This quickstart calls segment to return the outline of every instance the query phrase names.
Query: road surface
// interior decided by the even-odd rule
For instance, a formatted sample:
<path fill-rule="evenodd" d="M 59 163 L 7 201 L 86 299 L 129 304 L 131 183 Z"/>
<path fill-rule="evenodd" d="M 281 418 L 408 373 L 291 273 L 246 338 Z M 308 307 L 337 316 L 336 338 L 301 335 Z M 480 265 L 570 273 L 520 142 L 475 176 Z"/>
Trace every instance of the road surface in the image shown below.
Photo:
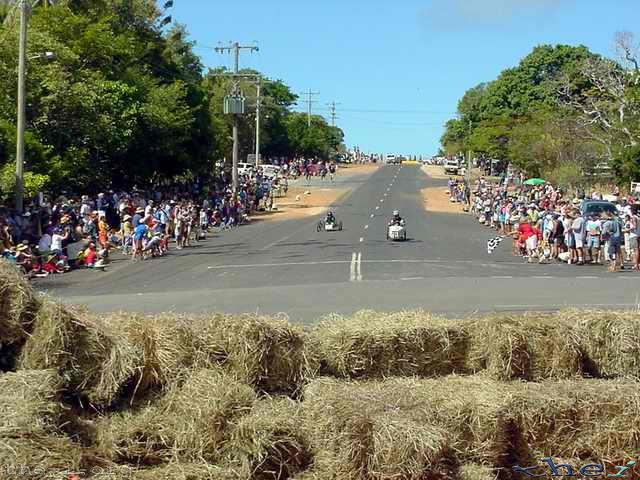
<path fill-rule="evenodd" d="M 328 313 L 350 314 L 361 309 L 392 311 L 421 308 L 453 317 L 488 311 L 554 310 L 570 306 L 602 308 L 632 308 L 639 304 L 638 277 L 632 272 L 608 273 L 604 267 L 526 264 L 511 255 L 511 244 L 506 240 L 491 256 L 486 253 L 486 241 L 496 234 L 479 225 L 472 216 L 424 212 L 419 191 L 425 187 L 446 186 L 446 180 L 429 178 L 416 164 L 399 166 L 383 166 L 371 173 L 337 178 L 334 188 L 352 188 L 352 192 L 336 204 L 334 210 L 345 226 L 342 232 L 316 232 L 317 217 L 285 221 L 262 221 L 231 231 L 224 232 L 190 249 L 172 252 L 168 257 L 132 264 L 125 260 L 117 261 L 107 272 L 81 271 L 39 280 L 37 287 L 69 302 L 83 304 L 100 311 L 120 310 L 153 313 L 162 311 L 199 312 L 207 311 L 285 313 L 294 321 L 309 323 Z M 408 241 L 395 243 L 385 240 L 386 222 L 395 208 L 407 221 Z M 310 188 L 324 188 L 317 179 Z"/>

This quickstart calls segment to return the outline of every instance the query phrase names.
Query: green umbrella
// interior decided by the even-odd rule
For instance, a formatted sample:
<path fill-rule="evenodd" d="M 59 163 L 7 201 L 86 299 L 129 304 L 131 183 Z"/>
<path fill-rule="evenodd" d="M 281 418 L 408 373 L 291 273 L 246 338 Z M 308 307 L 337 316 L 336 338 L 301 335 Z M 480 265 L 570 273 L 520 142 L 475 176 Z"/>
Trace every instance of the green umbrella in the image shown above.
<path fill-rule="evenodd" d="M 540 178 L 532 178 L 527 180 L 523 183 L 526 185 L 531 185 L 535 186 L 544 184 L 546 181 Z"/>

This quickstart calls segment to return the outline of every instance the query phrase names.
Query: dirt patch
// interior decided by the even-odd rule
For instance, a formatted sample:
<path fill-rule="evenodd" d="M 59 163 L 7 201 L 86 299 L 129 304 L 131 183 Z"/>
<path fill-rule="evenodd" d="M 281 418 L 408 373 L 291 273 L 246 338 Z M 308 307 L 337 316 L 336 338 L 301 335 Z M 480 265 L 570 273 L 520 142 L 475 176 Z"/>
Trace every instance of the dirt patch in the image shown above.
<path fill-rule="evenodd" d="M 451 175 L 446 175 L 442 166 L 438 165 L 424 165 L 422 168 L 423 172 L 432 178 L 441 179 L 447 179 L 451 177 Z"/>
<path fill-rule="evenodd" d="M 449 192 L 447 187 L 429 187 L 421 190 L 422 199 L 425 210 L 433 212 L 448 213 L 463 214 L 463 204 L 459 203 L 450 202 Z"/>
<path fill-rule="evenodd" d="M 334 205 L 341 198 L 348 193 L 351 189 L 344 189 L 295 186 L 297 187 L 290 187 L 286 196 L 281 198 L 274 199 L 274 206 L 277 206 L 277 210 L 269 212 L 260 212 L 252 215 L 252 219 L 259 220 L 269 220 L 273 219 L 282 220 L 304 218 L 321 214 L 327 210 L 329 206 Z"/>
<path fill-rule="evenodd" d="M 340 176 L 352 175 L 356 174 L 369 173 L 374 171 L 381 167 L 379 164 L 348 164 L 344 165 L 338 165 L 337 175 Z"/>

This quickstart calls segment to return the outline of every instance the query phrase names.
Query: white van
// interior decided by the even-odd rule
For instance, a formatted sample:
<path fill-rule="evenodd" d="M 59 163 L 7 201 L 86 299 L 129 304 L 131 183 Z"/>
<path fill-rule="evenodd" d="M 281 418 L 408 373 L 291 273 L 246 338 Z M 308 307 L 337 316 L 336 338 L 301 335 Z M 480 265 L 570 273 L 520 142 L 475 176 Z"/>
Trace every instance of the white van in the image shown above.
<path fill-rule="evenodd" d="M 249 163 L 245 163 L 239 162 L 238 165 L 238 175 L 250 175 L 252 174 L 254 169 L 254 165 Z"/>

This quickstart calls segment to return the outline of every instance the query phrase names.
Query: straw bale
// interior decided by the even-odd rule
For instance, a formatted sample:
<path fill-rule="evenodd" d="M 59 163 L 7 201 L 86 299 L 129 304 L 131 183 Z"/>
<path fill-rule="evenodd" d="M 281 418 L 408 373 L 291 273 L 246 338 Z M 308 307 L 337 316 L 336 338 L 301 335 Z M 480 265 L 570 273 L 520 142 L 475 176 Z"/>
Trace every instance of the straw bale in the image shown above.
<path fill-rule="evenodd" d="M 226 374 L 211 370 L 194 371 L 183 385 L 177 385 L 157 403 L 137 411 L 125 411 L 104 419 L 97 425 L 98 447 L 111 461 L 137 466 L 154 466 L 171 460 L 208 461 L 217 461 L 228 438 L 229 425 L 236 421 L 238 417 L 249 411 L 256 398 L 255 392 L 248 386 L 241 384 Z"/>
<path fill-rule="evenodd" d="M 0 478 L 16 478 L 34 480 L 68 480 L 68 472 L 76 472 L 80 469 L 82 450 L 68 438 L 56 436 L 38 435 L 26 435 L 20 438 L 0 438 Z"/>
<path fill-rule="evenodd" d="M 31 326 L 39 301 L 30 284 L 17 268 L 3 260 L 0 260 L 0 347 L 13 344 L 21 344 L 31 330 Z"/>
<path fill-rule="evenodd" d="M 295 394 L 302 386 L 307 378 L 314 375 L 317 368 L 304 347 L 305 334 L 301 327 L 290 324 L 286 319 L 277 317 L 266 317 L 255 315 L 245 315 L 235 316 L 218 314 L 195 319 L 192 323 L 197 338 L 196 347 L 200 363 L 206 365 L 221 365 L 241 381 L 246 381 L 260 391 L 271 394 Z"/>
<path fill-rule="evenodd" d="M 246 480 L 231 468 L 203 463 L 171 463 L 166 465 L 158 467 L 146 469 L 137 469 L 132 467 L 118 466 L 102 469 L 93 469 L 93 474 L 88 478 L 91 480 Z"/>
<path fill-rule="evenodd" d="M 467 340 L 458 323 L 436 317 L 422 311 L 410 311 L 391 314 L 362 311 L 350 318 L 334 315 L 325 318 L 312 334 L 320 349 L 325 374 L 349 378 L 378 378 L 388 376 L 439 376 L 463 370 L 467 345 Z"/>
<path fill-rule="evenodd" d="M 54 431 L 57 427 L 63 410 L 61 404 L 56 402 L 61 387 L 61 383 L 55 372 L 50 371 L 24 371 L 0 374 L 0 437 L 17 437 L 29 434 L 41 434 Z"/>
<path fill-rule="evenodd" d="M 495 456 L 495 444 L 501 416 L 509 401 L 507 386 L 486 378 L 448 376 L 437 379 L 391 378 L 383 381 L 351 382 L 340 381 L 324 378 L 313 381 L 305 390 L 303 404 L 305 428 L 309 433 L 314 451 L 332 451 L 343 457 L 342 449 L 351 448 L 343 439 L 344 432 L 353 431 L 354 427 L 365 425 L 369 421 L 373 430 L 376 421 L 386 422 L 392 412 L 400 422 L 407 421 L 419 432 L 420 426 L 429 427 L 422 432 L 424 445 L 434 445 L 433 440 L 445 436 L 440 441 L 445 459 L 474 461 L 493 460 Z M 415 439 L 407 437 L 407 442 Z"/>
<path fill-rule="evenodd" d="M 543 456 L 569 458 L 612 460 L 635 458 L 640 448 L 640 397 L 637 383 L 585 379 L 580 381 L 546 382 L 539 384 L 523 384 L 512 398 L 509 415 L 518 422 L 524 440 L 537 457 Z"/>
<path fill-rule="evenodd" d="M 640 380 L 640 314 L 636 312 L 594 311 L 585 311 L 572 310 L 561 312 L 561 316 L 569 321 L 577 322 L 576 330 L 584 357 L 585 369 L 591 376 L 602 378 L 631 377 Z"/>
<path fill-rule="evenodd" d="M 142 393 L 154 389 L 162 388 L 173 382 L 180 381 L 193 365 L 196 357 L 195 346 L 195 337 L 197 333 L 190 326 L 187 318 L 183 316 L 170 314 L 162 314 L 154 316 L 146 316 L 121 314 L 117 319 L 130 342 L 143 348 L 143 366 L 137 387 L 137 393 Z M 115 317 L 112 321 L 116 321 Z"/>
<path fill-rule="evenodd" d="M 268 398 L 258 401 L 254 406 L 250 414 L 240 419 L 232 433 L 232 440 L 229 446 L 229 451 L 249 478 L 257 480 L 285 480 L 306 469 L 310 466 L 312 459 L 307 440 L 301 427 L 301 420 L 299 404 L 288 398 Z"/>
<path fill-rule="evenodd" d="M 66 393 L 99 408 L 108 407 L 132 394 L 144 365 L 143 348 L 130 342 L 116 321 L 112 323 L 110 317 L 102 318 L 89 315 L 85 312 L 68 308 L 50 300 L 45 300 L 38 312 L 34 326 L 34 331 L 26 343 L 20 359 L 21 368 L 55 368 L 64 380 Z"/>
<path fill-rule="evenodd" d="M 581 355 L 578 341 L 572 330 L 573 322 L 566 321 L 559 317 L 545 314 L 529 314 L 515 315 L 501 314 L 488 316 L 464 322 L 464 328 L 468 332 L 470 341 L 468 361 L 468 368 L 472 373 L 484 370 L 487 375 L 497 380 L 507 380 L 520 379 L 532 381 L 547 379 L 559 379 L 575 377 L 581 375 Z"/>
<path fill-rule="evenodd" d="M 496 474 L 493 468 L 491 467 L 478 464 L 465 464 L 460 467 L 459 472 L 458 480 L 496 480 L 497 478 Z"/>

